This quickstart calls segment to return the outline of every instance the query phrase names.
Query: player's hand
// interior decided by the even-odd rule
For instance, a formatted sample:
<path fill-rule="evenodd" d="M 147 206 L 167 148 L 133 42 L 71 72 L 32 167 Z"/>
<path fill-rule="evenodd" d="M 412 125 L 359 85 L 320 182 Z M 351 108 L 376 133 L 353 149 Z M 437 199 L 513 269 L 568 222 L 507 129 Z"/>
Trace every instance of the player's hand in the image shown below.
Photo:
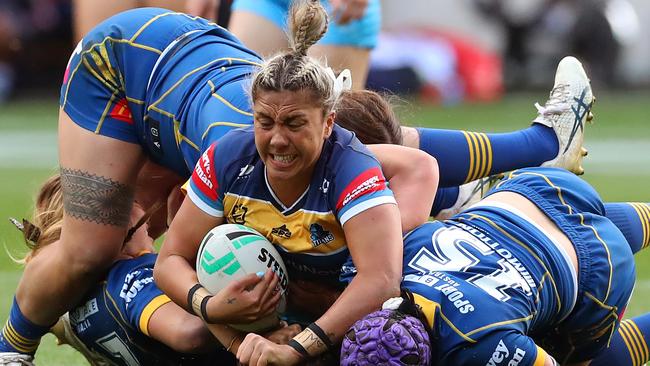
<path fill-rule="evenodd" d="M 291 339 L 302 331 L 302 327 L 298 324 L 289 325 L 284 321 L 280 321 L 280 327 L 277 329 L 269 332 L 264 335 L 265 338 L 277 344 L 287 344 Z"/>
<path fill-rule="evenodd" d="M 341 24 L 346 24 L 353 20 L 357 20 L 363 17 L 368 4 L 368 0 L 330 0 L 331 7 L 332 17 L 336 23 Z"/>
<path fill-rule="evenodd" d="M 188 14 L 202 17 L 206 19 L 213 20 L 216 18 L 218 9 L 220 4 L 220 0 L 186 0 L 185 10 Z"/>
<path fill-rule="evenodd" d="M 303 357 L 298 352 L 288 345 L 278 345 L 263 337 L 253 333 L 249 333 L 239 347 L 236 356 L 241 364 L 251 366 L 274 365 L 294 365 L 299 363 Z"/>
<path fill-rule="evenodd" d="M 255 274 L 250 274 L 230 283 L 223 289 L 208 300 L 206 311 L 208 316 L 208 321 L 214 323 L 249 323 L 273 314 L 275 312 L 281 297 L 281 291 L 279 291 L 279 278 L 271 270 L 267 270 L 262 277 Z"/>

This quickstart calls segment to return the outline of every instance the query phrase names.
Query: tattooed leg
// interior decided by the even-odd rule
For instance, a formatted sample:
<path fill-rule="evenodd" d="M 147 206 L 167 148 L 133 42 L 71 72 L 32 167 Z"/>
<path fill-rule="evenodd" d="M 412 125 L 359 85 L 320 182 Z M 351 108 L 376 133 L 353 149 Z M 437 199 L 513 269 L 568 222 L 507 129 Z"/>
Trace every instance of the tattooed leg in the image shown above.
<path fill-rule="evenodd" d="M 60 172 L 64 203 L 66 214 L 77 219 L 88 221 L 103 225 L 124 226 L 128 225 L 133 198 L 133 189 L 125 185 L 108 178 L 91 174 L 85 171 L 69 169 L 61 167 Z"/>
<path fill-rule="evenodd" d="M 51 326 L 59 317 L 80 300 L 86 290 L 100 279 L 119 253 L 128 228 L 128 221 L 138 172 L 142 166 L 144 158 L 141 146 L 93 133 L 74 123 L 64 111 L 59 112 L 59 157 L 64 206 L 64 212 L 60 240 L 44 248 L 26 267 L 17 289 L 16 297 L 18 306 L 26 318 L 36 325 Z"/>

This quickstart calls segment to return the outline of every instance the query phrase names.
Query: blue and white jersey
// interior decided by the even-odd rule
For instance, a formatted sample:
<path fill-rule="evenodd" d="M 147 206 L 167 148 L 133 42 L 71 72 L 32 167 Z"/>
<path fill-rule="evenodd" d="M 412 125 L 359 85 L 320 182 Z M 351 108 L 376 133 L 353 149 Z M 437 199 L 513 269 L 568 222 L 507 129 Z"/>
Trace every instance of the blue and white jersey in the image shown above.
<path fill-rule="evenodd" d="M 226 218 L 228 222 L 249 226 L 261 233 L 278 248 L 291 278 L 311 279 L 339 285 L 338 279 L 342 265 L 349 255 L 342 226 L 352 217 L 370 208 L 384 204 L 395 204 L 395 200 L 380 169 L 379 163 L 351 132 L 335 125 L 332 134 L 326 141 L 313 173 L 311 184 L 300 198 L 290 207 L 285 207 L 275 196 L 266 179 L 265 166 L 256 150 L 252 128 L 234 130 L 208 149 L 197 164 L 188 188 L 188 196 L 197 206 L 210 215 Z"/>
<path fill-rule="evenodd" d="M 106 280 L 91 290 L 79 306 L 69 312 L 70 323 L 75 334 L 89 350 L 102 355 L 116 365 L 201 365 L 207 359 L 213 364 L 221 359 L 224 365 L 233 360 L 215 341 L 215 351 L 208 355 L 192 355 L 179 353 L 148 336 L 148 325 L 152 315 L 158 309 L 171 301 L 155 284 L 153 278 L 153 268 L 157 254 L 146 254 L 136 258 L 118 261 L 110 270 Z"/>

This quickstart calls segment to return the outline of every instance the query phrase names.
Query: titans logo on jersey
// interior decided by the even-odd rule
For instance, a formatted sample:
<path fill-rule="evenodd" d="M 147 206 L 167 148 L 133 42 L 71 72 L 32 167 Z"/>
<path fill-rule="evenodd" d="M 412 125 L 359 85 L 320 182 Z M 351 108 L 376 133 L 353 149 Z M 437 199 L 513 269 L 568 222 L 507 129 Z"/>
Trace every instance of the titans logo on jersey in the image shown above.
<path fill-rule="evenodd" d="M 326 142 L 313 174 L 312 182 L 301 198 L 290 207 L 284 206 L 275 196 L 266 179 L 265 167 L 256 151 L 252 128 L 232 131 L 217 143 L 206 150 L 196 166 L 189 185 L 188 195 L 197 206 L 210 215 L 226 218 L 228 222 L 243 224 L 255 229 L 267 237 L 279 249 L 291 278 L 320 279 L 337 283 L 342 264 L 349 255 L 342 226 L 350 218 L 370 208 L 395 201 L 377 161 L 359 141 L 348 131 L 335 125 L 332 135 Z"/>

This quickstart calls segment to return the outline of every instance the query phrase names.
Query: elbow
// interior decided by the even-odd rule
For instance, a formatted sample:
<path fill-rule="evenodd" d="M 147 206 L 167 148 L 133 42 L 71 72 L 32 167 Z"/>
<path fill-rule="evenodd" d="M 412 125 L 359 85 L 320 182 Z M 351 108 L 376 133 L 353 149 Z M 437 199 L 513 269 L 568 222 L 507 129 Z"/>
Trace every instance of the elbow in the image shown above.
<path fill-rule="evenodd" d="M 182 324 L 182 326 L 178 327 L 168 346 L 178 352 L 192 354 L 205 353 L 215 348 L 216 342 L 214 338 L 202 321 L 197 317 L 188 315 L 187 318 Z"/>

